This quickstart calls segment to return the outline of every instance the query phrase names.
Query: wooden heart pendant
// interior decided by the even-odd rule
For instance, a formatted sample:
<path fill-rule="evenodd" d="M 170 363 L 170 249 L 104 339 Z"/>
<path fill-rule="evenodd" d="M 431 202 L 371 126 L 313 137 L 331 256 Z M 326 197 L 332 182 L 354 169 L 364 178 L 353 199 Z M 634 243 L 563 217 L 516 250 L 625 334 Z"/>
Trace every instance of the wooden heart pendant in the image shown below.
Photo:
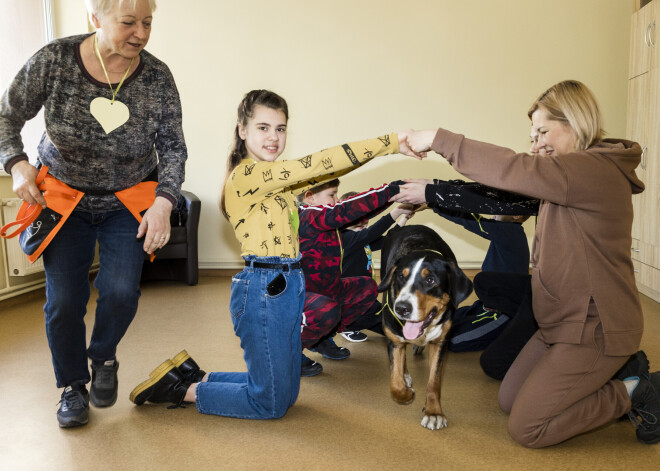
<path fill-rule="evenodd" d="M 90 102 L 90 112 L 95 119 L 99 122 L 106 134 L 108 134 L 121 126 L 128 121 L 130 115 L 128 107 L 124 104 L 116 100 L 112 103 L 109 99 L 102 97 L 98 97 Z"/>

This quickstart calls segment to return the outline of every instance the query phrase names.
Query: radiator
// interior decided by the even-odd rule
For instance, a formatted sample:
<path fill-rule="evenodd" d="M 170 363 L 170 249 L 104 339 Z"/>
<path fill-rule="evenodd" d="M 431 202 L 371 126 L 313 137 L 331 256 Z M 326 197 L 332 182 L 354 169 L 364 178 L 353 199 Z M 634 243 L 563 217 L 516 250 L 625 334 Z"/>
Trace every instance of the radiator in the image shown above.
<path fill-rule="evenodd" d="M 8 275 L 13 276 L 25 276 L 44 271 L 43 260 L 40 258 L 30 265 L 27 257 L 20 247 L 18 236 L 10 239 L 4 239 L 5 243 Z M 22 201 L 18 198 L 13 198 L 9 199 L 2 199 L 2 206 L 3 224 L 11 222 L 15 220 Z"/>

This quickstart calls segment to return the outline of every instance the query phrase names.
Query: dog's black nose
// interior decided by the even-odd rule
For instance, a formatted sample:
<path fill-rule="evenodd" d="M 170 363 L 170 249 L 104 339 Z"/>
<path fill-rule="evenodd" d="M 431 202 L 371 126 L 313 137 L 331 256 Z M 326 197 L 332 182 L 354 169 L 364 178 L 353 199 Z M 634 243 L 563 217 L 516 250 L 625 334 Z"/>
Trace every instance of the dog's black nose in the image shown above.
<path fill-rule="evenodd" d="M 394 309 L 397 315 L 402 318 L 407 318 L 411 315 L 412 309 L 412 305 L 408 302 L 402 301 L 395 303 L 395 307 Z"/>

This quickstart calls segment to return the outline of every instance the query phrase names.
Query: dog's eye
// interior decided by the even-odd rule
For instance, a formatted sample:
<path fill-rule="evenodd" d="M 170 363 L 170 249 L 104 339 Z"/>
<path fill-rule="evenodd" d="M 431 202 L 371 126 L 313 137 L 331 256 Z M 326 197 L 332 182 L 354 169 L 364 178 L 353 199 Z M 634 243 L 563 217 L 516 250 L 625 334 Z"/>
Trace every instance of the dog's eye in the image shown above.
<path fill-rule="evenodd" d="M 425 280 L 425 281 L 428 286 L 432 286 L 436 284 L 436 279 L 432 277 L 427 277 Z"/>
<path fill-rule="evenodd" d="M 405 280 L 406 277 L 403 272 L 399 273 L 398 276 L 399 280 Z"/>

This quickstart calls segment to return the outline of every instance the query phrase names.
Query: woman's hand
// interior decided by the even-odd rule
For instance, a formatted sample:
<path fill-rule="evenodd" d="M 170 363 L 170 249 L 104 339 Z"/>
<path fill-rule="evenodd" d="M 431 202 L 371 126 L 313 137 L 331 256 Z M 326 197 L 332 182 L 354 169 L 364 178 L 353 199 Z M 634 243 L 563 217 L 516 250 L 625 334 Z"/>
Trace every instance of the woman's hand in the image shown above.
<path fill-rule="evenodd" d="M 405 184 L 400 186 L 399 193 L 392 197 L 390 201 L 400 202 L 398 203 L 421 204 L 426 203 L 425 191 L 427 184 L 433 184 L 433 180 L 413 179 L 405 179 Z"/>
<path fill-rule="evenodd" d="M 412 152 L 419 153 L 425 153 L 430 150 L 434 139 L 437 132 L 437 130 L 423 130 L 421 131 L 413 131 L 408 135 L 407 139 L 407 143 L 410 148 Z"/>
<path fill-rule="evenodd" d="M 167 198 L 158 196 L 151 207 L 145 213 L 138 229 L 137 238 L 140 238 L 146 234 L 143 247 L 144 251 L 150 254 L 156 250 L 161 248 L 169 241 L 171 228 L 170 223 L 170 217 L 173 205 Z"/>
<path fill-rule="evenodd" d="M 39 205 L 46 208 L 46 201 L 35 182 L 37 176 L 39 172 L 37 168 L 32 165 L 27 161 L 19 161 L 12 166 L 11 170 L 11 174 L 13 182 L 13 192 L 22 200 L 33 205 Z"/>
<path fill-rule="evenodd" d="M 408 141 L 410 134 L 415 132 L 412 130 L 406 130 L 398 133 L 399 145 L 399 150 L 401 154 L 407 155 L 416 158 L 420 160 L 426 158 L 426 152 L 417 152 L 411 149 Z"/>

